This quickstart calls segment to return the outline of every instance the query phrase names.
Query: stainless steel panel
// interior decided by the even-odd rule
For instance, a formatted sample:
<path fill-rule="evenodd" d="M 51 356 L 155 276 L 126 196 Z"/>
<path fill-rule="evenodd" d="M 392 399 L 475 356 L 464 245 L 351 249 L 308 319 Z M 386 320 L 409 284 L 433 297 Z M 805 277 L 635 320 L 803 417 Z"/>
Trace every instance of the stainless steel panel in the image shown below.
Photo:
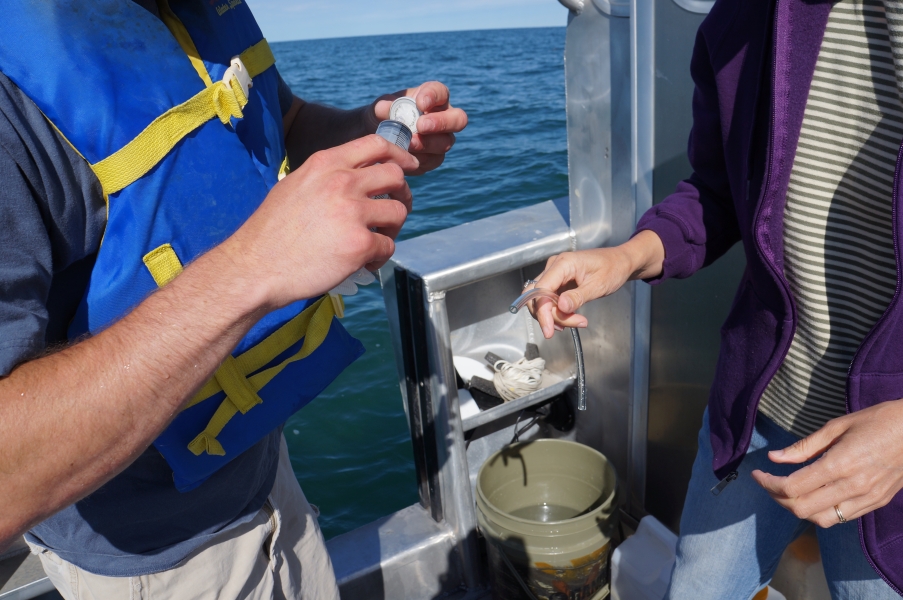
<path fill-rule="evenodd" d="M 428 308 L 432 396 L 436 429 L 436 442 L 439 447 L 440 469 L 440 490 L 444 512 L 444 519 L 453 532 L 463 569 L 464 582 L 467 588 L 475 588 L 482 584 L 483 572 L 476 536 L 477 523 L 475 501 L 470 493 L 469 476 L 464 439 L 464 432 L 460 416 L 455 373 L 452 358 L 448 315 L 446 309 L 445 294 L 434 293 L 428 302 Z"/>
<path fill-rule="evenodd" d="M 543 269 L 543 263 L 538 263 L 448 291 L 446 298 L 449 314 L 450 338 L 453 354 L 482 361 L 487 352 L 491 351 L 507 360 L 513 361 L 523 357 L 527 342 L 536 344 L 546 363 L 546 369 L 561 378 L 566 378 L 576 375 L 573 345 L 568 336 L 556 336 L 550 340 L 546 340 L 526 310 L 514 315 L 508 311 L 511 301 L 520 294 L 525 280 L 535 277 Z"/>
<path fill-rule="evenodd" d="M 672 0 L 680 7 L 690 12 L 700 14 L 707 14 L 711 9 L 714 4 L 714 0 Z"/>
<path fill-rule="evenodd" d="M 571 249 L 573 241 L 570 229 L 553 201 L 549 200 L 538 204 L 432 233 L 398 243 L 394 258 L 380 270 L 383 276 L 397 266 L 423 277 L 428 292 L 440 292 L 529 265 L 552 255 Z"/>
<path fill-rule="evenodd" d="M 469 431 L 506 416 L 514 414 L 568 391 L 574 385 L 575 379 L 569 378 L 521 398 L 506 403 L 471 417 L 463 421 L 463 431 Z"/>
<path fill-rule="evenodd" d="M 653 57 L 653 0 L 635 0 L 631 22 L 631 110 L 631 180 L 634 192 L 635 211 L 634 219 L 638 219 L 652 204 L 654 145 L 653 135 L 655 130 L 653 96 L 655 69 Z M 629 429 L 630 433 L 629 464 L 626 476 L 628 489 L 625 509 L 638 519 L 645 515 L 646 490 L 648 407 L 651 300 L 651 291 L 646 284 L 634 283 L 632 343 L 633 347 L 631 362 Z"/>
<path fill-rule="evenodd" d="M 581 332 L 586 368 L 586 376 L 588 409 L 577 414 L 576 428 L 578 441 L 595 448 L 604 454 L 613 464 L 619 476 L 620 485 L 625 486 L 630 463 L 631 415 L 630 379 L 633 294 L 632 284 L 606 298 L 593 302 L 582 311 L 590 320 L 590 326 Z"/>
<path fill-rule="evenodd" d="M 631 2 L 628 0 L 592 0 L 593 4 L 604 14 L 619 17 L 626 17 L 630 16 Z"/>
<path fill-rule="evenodd" d="M 347 600 L 423 600 L 440 597 L 459 588 L 462 580 L 461 567 L 458 560 L 452 531 L 436 523 L 422 507 L 415 505 L 328 541 L 327 546 L 335 571 L 342 597 Z"/>
<path fill-rule="evenodd" d="M 633 231 L 637 216 L 634 193 L 631 104 L 631 19 L 613 15 L 630 13 L 614 10 L 614 3 L 588 2 L 580 15 L 571 15 L 568 26 L 565 53 L 571 225 L 575 232 L 577 249 L 592 248 L 623 243 Z M 577 415 L 576 439 L 603 452 L 613 463 L 623 486 L 638 487 L 641 507 L 642 478 L 629 478 L 632 464 L 636 463 L 632 446 L 636 408 L 642 413 L 646 398 L 632 396 L 631 365 L 634 359 L 634 316 L 637 288 L 632 283 L 611 296 L 588 304 L 581 311 L 590 321 L 590 327 L 581 332 L 587 372 L 588 410 Z M 645 441 L 645 427 L 638 426 Z M 639 496 L 634 492 L 629 492 L 628 499 Z M 640 455 L 644 454 L 644 444 L 640 444 Z"/>
<path fill-rule="evenodd" d="M 545 341 L 528 318 L 507 313 L 508 302 L 520 292 L 523 281 L 541 272 L 546 257 L 568 250 L 619 244 L 628 239 L 640 214 L 687 172 L 684 157 L 689 120 L 673 112 L 688 102 L 687 55 L 699 18 L 676 6 L 672 0 L 636 0 L 631 3 L 593 0 L 580 7 L 571 1 L 565 53 L 570 190 L 566 218 L 551 201 L 402 242 L 391 262 L 380 272 L 397 348 L 412 326 L 424 340 L 418 352 L 428 355 L 428 374 L 421 366 L 425 358 L 397 352 L 399 376 L 409 412 L 428 410 L 432 430 L 421 424 L 423 440 L 432 447 L 436 471 L 428 495 L 434 518 L 451 531 L 466 586 L 474 590 L 481 582 L 474 535 L 473 479 L 483 459 L 510 440 L 521 408 L 513 404 L 461 422 L 453 356 L 467 356 L 480 361 L 488 350 L 510 360 L 521 357 L 526 341 L 537 342 L 550 370 L 566 379 L 573 375 L 573 354 L 565 335 Z M 666 309 L 678 310 L 684 300 L 721 295 L 728 285 L 716 280 L 709 290 L 704 275 L 688 294 L 685 281 L 666 285 L 654 293 L 644 283 L 630 284 L 611 296 L 591 303 L 582 309 L 591 324 L 582 334 L 587 369 L 588 411 L 577 413 L 575 429 L 562 434 L 538 423 L 524 435 L 569 437 L 598 449 L 608 456 L 620 475 L 628 515 L 639 518 L 649 509 L 673 526 L 686 480 L 682 470 L 665 463 L 693 455 L 696 426 L 683 425 L 697 419 L 701 383 L 711 372 L 718 339 L 690 335 L 675 324 L 695 318 L 676 319 Z M 420 283 L 416 291 L 393 280 L 399 277 Z M 720 319 L 707 301 L 704 315 L 710 320 Z M 422 318 L 409 305 L 423 302 Z M 658 33 L 666 29 L 678 30 L 669 37 Z M 683 345 L 667 336 L 681 334 Z M 412 385 L 411 369 L 418 371 Z"/>
<path fill-rule="evenodd" d="M 38 556 L 31 554 L 24 540 L 20 538 L 13 543 L 7 550 L 0 554 L 0 600 L 27 600 L 55 590 L 44 571 Z"/>
<path fill-rule="evenodd" d="M 565 53 L 565 70 L 568 146 L 569 202 L 569 218 L 577 237 L 577 248 L 599 247 L 612 237 L 612 183 L 611 178 L 613 158 L 612 137 L 612 70 L 610 62 L 611 27 L 613 19 L 602 12 L 590 2 L 579 15 L 571 16 L 567 29 Z M 620 156 L 629 161 L 629 157 L 622 151 Z"/>
<path fill-rule="evenodd" d="M 582 11 L 585 3 L 584 0 L 558 0 L 561 4 L 573 12 L 578 13 Z"/>
<path fill-rule="evenodd" d="M 452 354 L 455 336 L 451 329 L 450 320 L 459 328 L 480 329 L 482 321 L 521 319 L 513 348 L 501 348 L 500 354 L 510 354 L 515 346 L 521 356 L 528 337 L 525 314 L 517 318 L 506 311 L 511 300 L 519 294 L 525 277 L 542 269 L 536 262 L 573 247 L 573 236 L 553 200 L 399 243 L 394 259 L 381 270 L 381 280 L 393 330 L 400 381 L 411 428 L 422 502 L 436 522 L 443 523 L 452 533 L 464 583 L 470 590 L 482 586 L 483 576 L 476 538 L 475 506 L 470 485 L 470 475 L 459 408 Z M 497 337 L 506 328 L 492 326 L 488 331 Z M 463 334 L 460 339 L 474 341 L 473 335 Z M 550 346 L 562 345 L 556 339 Z"/>
<path fill-rule="evenodd" d="M 697 436 L 713 376 L 720 342 L 719 329 L 729 309 L 745 263 L 739 246 L 719 261 L 686 280 L 672 280 L 655 287 L 652 292 L 648 449 L 646 509 L 672 529 L 677 530 L 697 444 Z M 676 184 L 691 173 L 686 154 L 686 142 L 692 122 L 691 107 L 693 84 L 689 76 L 689 63 L 697 28 L 704 17 L 679 8 L 672 0 L 654 0 L 655 62 L 654 200 L 658 202 L 673 191 Z"/>
<path fill-rule="evenodd" d="M 407 417 L 409 404 L 405 382 L 404 360 L 401 337 L 401 325 L 400 320 L 394 268 L 394 264 L 390 262 L 378 272 L 380 284 L 382 289 L 388 323 L 394 354 L 403 409 Z"/>
<path fill-rule="evenodd" d="M 29 600 L 43 595 L 56 590 L 48 577 L 44 576 L 31 582 L 16 588 L 0 594 L 0 599 L 5 600 Z M 38 560 L 36 556 L 34 560 Z"/>

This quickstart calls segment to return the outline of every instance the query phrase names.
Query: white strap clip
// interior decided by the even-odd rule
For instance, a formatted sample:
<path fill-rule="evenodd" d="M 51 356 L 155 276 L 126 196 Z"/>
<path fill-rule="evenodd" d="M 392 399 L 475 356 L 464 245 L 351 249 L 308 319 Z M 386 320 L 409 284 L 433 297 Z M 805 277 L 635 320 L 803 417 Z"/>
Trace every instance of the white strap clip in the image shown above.
<path fill-rule="evenodd" d="M 231 65 L 225 72 L 222 80 L 229 88 L 231 85 L 231 78 L 236 78 L 246 98 L 248 98 L 249 90 L 253 85 L 252 80 L 245 66 L 239 57 L 234 57 L 231 61 Z"/>

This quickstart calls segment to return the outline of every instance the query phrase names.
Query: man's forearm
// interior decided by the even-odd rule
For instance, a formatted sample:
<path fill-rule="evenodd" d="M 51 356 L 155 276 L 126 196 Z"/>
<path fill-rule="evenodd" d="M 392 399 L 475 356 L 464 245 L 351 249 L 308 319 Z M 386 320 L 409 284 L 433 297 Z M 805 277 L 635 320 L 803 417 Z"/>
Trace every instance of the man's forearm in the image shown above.
<path fill-rule="evenodd" d="M 315 155 L 274 187 L 247 221 L 223 243 L 193 262 L 167 286 L 148 297 L 128 315 L 95 336 L 55 354 L 25 363 L 0 381 L 0 547 L 31 526 L 95 490 L 124 469 L 155 439 L 250 329 L 265 313 L 323 293 L 365 265 L 382 266 L 395 249 L 393 239 L 382 232 L 399 231 L 411 207 L 411 194 L 403 173 L 419 168 L 416 158 L 375 135 Z M 391 199 L 372 200 L 385 192 Z"/>
<path fill-rule="evenodd" d="M 155 439 L 256 321 L 262 312 L 253 287 L 227 275 L 235 271 L 227 252 L 218 249 L 200 258 L 165 288 L 150 296 L 129 315 L 94 337 L 56 353 L 24 364 L 0 382 L 0 548 L 19 533 L 101 486 L 127 466 Z"/>
<path fill-rule="evenodd" d="M 291 167 L 296 168 L 302 164 L 315 152 L 337 146 L 374 132 L 377 124 L 372 105 L 350 110 L 345 110 L 323 105 L 308 103 L 296 97 L 292 107 L 284 122 L 286 147 Z"/>

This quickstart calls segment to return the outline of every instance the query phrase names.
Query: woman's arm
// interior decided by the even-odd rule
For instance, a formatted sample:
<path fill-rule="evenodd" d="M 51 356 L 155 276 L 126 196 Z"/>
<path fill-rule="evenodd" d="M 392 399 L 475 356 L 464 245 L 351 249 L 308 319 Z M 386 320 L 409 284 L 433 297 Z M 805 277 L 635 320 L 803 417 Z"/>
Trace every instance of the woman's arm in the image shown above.
<path fill-rule="evenodd" d="M 592 300 L 612 294 L 623 286 L 627 281 L 652 278 L 661 275 L 665 252 L 661 239 L 655 232 L 646 230 L 640 232 L 624 244 L 614 247 L 564 253 L 550 258 L 543 273 L 538 277 L 536 286 L 561 292 L 557 306 L 550 299 L 539 299 L 531 311 L 539 322 L 545 337 L 550 339 L 555 331 L 565 327 L 586 327 L 588 321 L 582 315 L 574 314 L 579 307 Z"/>

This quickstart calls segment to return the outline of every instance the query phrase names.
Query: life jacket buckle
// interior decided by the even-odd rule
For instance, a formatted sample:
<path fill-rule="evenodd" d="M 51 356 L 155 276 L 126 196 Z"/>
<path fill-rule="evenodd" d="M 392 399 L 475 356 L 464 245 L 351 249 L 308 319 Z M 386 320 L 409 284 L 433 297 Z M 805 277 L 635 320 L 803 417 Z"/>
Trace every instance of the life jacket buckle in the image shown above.
<path fill-rule="evenodd" d="M 230 66 L 225 72 L 222 81 L 226 84 L 227 88 L 231 86 L 231 81 L 233 77 L 237 80 L 246 98 L 248 98 L 249 89 L 254 86 L 252 80 L 246 67 L 239 56 L 232 58 Z"/>

